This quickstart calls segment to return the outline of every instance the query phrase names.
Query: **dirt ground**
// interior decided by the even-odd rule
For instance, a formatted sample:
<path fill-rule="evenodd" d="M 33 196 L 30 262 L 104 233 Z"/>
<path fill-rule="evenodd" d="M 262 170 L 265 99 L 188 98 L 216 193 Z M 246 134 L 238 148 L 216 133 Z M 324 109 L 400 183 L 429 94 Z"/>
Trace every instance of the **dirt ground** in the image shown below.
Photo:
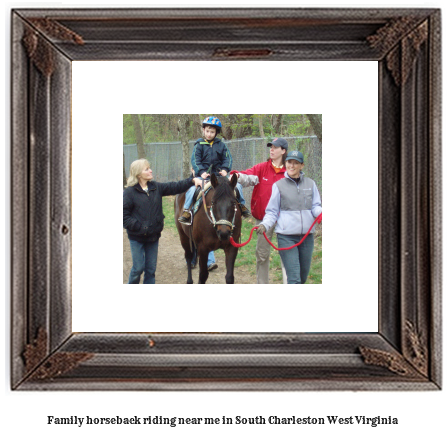
<path fill-rule="evenodd" d="M 162 231 L 159 246 L 156 274 L 156 284 L 186 284 L 187 276 L 187 271 L 186 262 L 184 258 L 184 252 L 177 233 L 166 228 Z M 220 250 L 215 253 L 216 262 L 219 268 L 209 272 L 207 284 L 225 284 L 225 276 L 226 272 L 225 263 L 225 256 L 224 251 Z M 129 242 L 126 231 L 123 229 L 123 284 L 127 283 L 130 270 L 132 266 L 132 260 Z M 236 284 L 256 284 L 256 275 L 250 275 L 246 267 L 235 268 L 234 276 Z M 198 265 L 192 272 L 194 284 L 198 283 L 199 268 Z"/>

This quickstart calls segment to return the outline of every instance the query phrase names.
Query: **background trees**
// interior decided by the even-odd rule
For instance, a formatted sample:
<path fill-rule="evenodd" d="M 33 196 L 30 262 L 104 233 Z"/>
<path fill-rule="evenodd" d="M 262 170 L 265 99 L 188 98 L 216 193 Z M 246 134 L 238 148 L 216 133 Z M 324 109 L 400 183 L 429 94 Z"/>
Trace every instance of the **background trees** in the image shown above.
<path fill-rule="evenodd" d="M 322 115 L 320 114 L 306 114 L 309 120 L 313 130 L 315 134 L 318 138 L 321 143 L 322 143 Z"/>
<path fill-rule="evenodd" d="M 188 128 L 191 121 L 188 115 L 182 114 L 178 114 L 178 129 L 180 134 L 180 138 L 182 143 L 183 158 L 182 167 L 182 175 L 186 178 L 190 173 L 190 166 L 191 168 L 190 162 L 189 151 L 188 132 Z"/>
<path fill-rule="evenodd" d="M 144 158 L 146 157 L 146 153 L 144 149 L 143 135 L 139 118 L 139 116 L 135 114 L 131 114 L 132 123 L 133 127 L 137 145 L 138 153 L 139 158 Z"/>
<path fill-rule="evenodd" d="M 223 123 L 222 136 L 228 140 L 235 138 L 266 137 L 271 139 L 276 136 L 288 136 L 317 135 L 321 142 L 322 134 L 321 115 L 295 114 L 215 114 Z M 141 114 L 137 115 L 125 114 L 123 118 L 123 143 L 140 145 L 145 143 L 182 141 L 182 135 L 186 136 L 188 140 L 196 139 L 202 136 L 201 123 L 207 114 Z M 180 117 L 183 122 L 179 123 Z"/>

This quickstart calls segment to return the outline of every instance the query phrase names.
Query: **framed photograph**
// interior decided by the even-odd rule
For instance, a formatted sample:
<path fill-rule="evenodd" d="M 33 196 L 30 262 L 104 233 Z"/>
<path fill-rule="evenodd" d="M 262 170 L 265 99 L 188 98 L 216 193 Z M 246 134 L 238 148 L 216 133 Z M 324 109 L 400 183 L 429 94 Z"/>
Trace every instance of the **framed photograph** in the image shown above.
<path fill-rule="evenodd" d="M 219 9 L 211 15 L 207 9 L 77 9 L 17 9 L 12 12 L 12 169 L 23 169 L 12 173 L 12 355 L 11 388 L 19 390 L 440 390 L 442 385 L 441 318 L 441 40 L 440 10 L 432 9 Z M 249 321 L 245 330 L 215 331 L 188 326 L 159 324 L 151 317 L 150 328 L 141 330 L 128 326 L 116 331 L 79 330 L 74 323 L 73 304 L 80 288 L 95 296 L 89 276 L 72 275 L 80 258 L 73 253 L 78 241 L 76 215 L 88 216 L 89 207 L 77 201 L 76 158 L 89 153 L 80 146 L 90 133 L 72 132 L 78 112 L 72 110 L 82 91 L 72 82 L 76 61 L 95 62 L 105 81 L 109 63 L 131 61 L 161 71 L 168 60 L 174 71 L 185 63 L 208 63 L 210 67 L 259 66 L 268 64 L 277 69 L 293 61 L 342 63 L 354 69 L 356 61 L 372 61 L 376 64 L 377 103 L 377 149 L 369 162 L 358 162 L 359 173 L 371 173 L 378 200 L 377 213 L 372 206 L 369 214 L 377 218 L 377 229 L 363 233 L 377 236 L 377 269 L 363 262 L 362 276 L 349 286 L 360 293 L 376 280 L 378 331 L 343 332 L 339 329 L 314 331 L 301 328 L 294 317 L 295 302 L 281 303 L 288 326 L 259 331 L 250 300 L 231 316 Z M 345 305 L 331 308 L 343 320 L 342 307 L 362 318 L 352 298 Z M 364 209 L 351 208 L 348 213 L 361 223 L 369 213 Z M 92 92 L 86 106 L 108 106 L 107 96 L 100 102 Z M 93 319 L 104 319 L 104 303 L 92 308 Z M 227 303 L 226 311 L 230 313 L 242 292 Z M 105 229 L 93 220 L 96 236 L 101 236 Z M 98 130 L 114 128 L 110 125 L 98 124 Z M 266 320 L 268 308 L 258 312 Z M 169 100 L 173 90 L 166 90 L 165 97 Z M 102 158 L 107 163 L 108 151 L 103 151 Z M 358 239 L 347 230 L 346 238 Z M 358 148 L 368 147 L 359 139 Z M 183 301 L 174 303 L 181 310 Z"/>
<path fill-rule="evenodd" d="M 300 278 L 302 284 L 322 284 L 322 225 L 317 223 L 322 194 L 322 114 L 219 114 L 212 117 L 200 114 L 123 114 L 123 185 L 126 196 L 123 236 L 123 284 L 149 283 L 174 285 L 185 284 L 188 274 L 185 252 L 192 249 L 191 270 L 191 282 L 199 283 L 199 272 L 209 272 L 205 284 L 226 284 L 227 271 L 232 273 L 233 284 L 257 284 L 257 236 L 252 230 L 264 216 L 264 211 L 270 199 L 267 192 L 276 181 L 284 177 L 288 163 L 286 159 L 289 153 L 301 153 L 303 162 L 301 171 L 312 187 L 310 208 L 306 208 L 311 214 L 309 222 L 299 222 L 295 229 L 312 242 L 307 278 Z M 218 204 L 212 207 L 212 198 L 215 191 L 208 175 L 204 181 L 204 197 L 195 185 L 188 188 L 191 200 L 184 204 L 185 195 L 163 192 L 159 210 L 152 205 L 152 211 L 161 211 L 164 217 L 157 223 L 164 227 L 160 237 L 151 226 L 147 242 L 153 242 L 155 233 L 157 252 L 155 273 L 147 275 L 142 264 L 132 271 L 134 258 L 138 260 L 140 244 L 145 241 L 140 235 L 148 232 L 134 223 L 142 223 L 139 207 L 148 205 L 148 186 L 155 192 L 158 183 L 161 189 L 171 187 L 194 174 L 198 176 L 210 167 L 209 161 L 214 168 L 213 174 L 221 176 L 224 167 L 225 176 L 231 179 L 231 172 L 236 172 L 237 184 L 234 192 L 236 196 L 224 196 L 223 201 L 226 217 L 222 216 Z M 273 226 L 267 236 L 270 243 L 263 239 L 269 262 L 263 271 L 262 284 L 287 284 L 287 272 L 282 266 L 276 235 Z M 205 269 L 200 269 L 199 246 L 208 249 L 204 242 L 197 240 L 212 235 Z M 150 166 L 150 181 L 136 179 L 135 172 L 142 166 Z M 184 226 L 179 221 L 179 216 L 190 209 L 193 215 Z M 202 126 L 205 121 L 216 124 L 206 138 Z M 103 211 L 113 202 L 122 202 L 121 198 L 104 199 Z M 199 93 L 203 86 L 200 82 L 194 88 L 189 79 L 180 78 Z M 208 63 L 191 62 L 191 72 L 198 65 L 208 69 Z M 274 67 L 274 63 L 252 63 L 252 66 Z M 173 65 L 166 63 L 157 69 L 169 71 Z M 213 81 L 222 84 L 224 79 L 213 74 Z M 85 272 L 94 260 L 85 260 Z M 280 141 L 282 146 L 271 147 L 274 141 Z M 371 234 L 372 244 L 376 243 L 378 237 Z M 176 99 L 190 101 L 185 98 L 176 93 Z M 253 172 L 252 177 L 244 176 L 244 172 Z M 156 83 L 161 85 L 162 73 Z M 242 100 L 253 99 L 246 94 Z M 260 94 L 257 87 L 253 87 L 255 93 Z M 87 120 L 80 125 L 87 126 Z M 132 242 L 139 238 L 137 245 Z"/>

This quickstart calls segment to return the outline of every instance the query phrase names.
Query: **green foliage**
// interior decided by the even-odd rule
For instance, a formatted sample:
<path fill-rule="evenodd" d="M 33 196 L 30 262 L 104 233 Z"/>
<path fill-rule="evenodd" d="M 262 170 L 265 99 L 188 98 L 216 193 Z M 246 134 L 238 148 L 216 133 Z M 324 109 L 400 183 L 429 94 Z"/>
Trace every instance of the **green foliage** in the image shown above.
<path fill-rule="evenodd" d="M 123 144 L 136 144 L 136 137 L 134 131 L 134 129 L 130 114 L 127 114 L 123 115 Z"/>
<path fill-rule="evenodd" d="M 277 136 L 294 136 L 309 135 L 313 134 L 312 128 L 306 115 L 302 114 L 283 114 L 280 132 L 275 132 L 272 123 L 272 114 L 219 114 L 218 116 L 221 120 L 225 128 L 231 128 L 232 134 L 232 138 L 241 138 L 262 137 L 261 126 L 265 136 L 270 140 Z M 139 117 L 143 132 L 143 143 L 166 142 L 179 141 L 178 122 L 178 115 L 174 114 L 140 114 Z M 130 113 L 123 115 L 123 144 L 135 144 L 136 140 Z M 203 120 L 204 115 L 191 114 L 190 117 L 188 131 L 188 138 L 192 140 L 197 138 L 197 132 L 193 128 L 193 121 Z"/>
<path fill-rule="evenodd" d="M 284 117 L 283 124 L 285 127 L 286 132 L 286 136 L 302 136 L 311 134 L 311 127 L 310 123 L 308 119 L 305 115 L 301 114 L 294 115 L 285 115 Z"/>
<path fill-rule="evenodd" d="M 264 129 L 264 133 L 268 140 L 271 140 L 275 137 L 280 136 L 284 137 L 288 136 L 292 136 L 311 135 L 311 127 L 310 123 L 308 119 L 305 115 L 301 114 L 287 114 L 283 115 L 280 132 L 275 132 L 272 123 L 272 115 L 267 115 L 257 115 L 258 117 L 262 117 L 262 121 Z M 258 133 L 259 136 L 259 127 L 257 127 Z"/>
<path fill-rule="evenodd" d="M 164 142 L 177 141 L 178 139 L 177 123 L 178 119 L 175 114 L 170 114 L 162 115 L 156 114 L 152 115 L 144 114 L 139 114 L 139 118 L 143 134 L 143 142 L 145 143 Z M 123 115 L 123 144 L 136 144 L 136 139 L 130 113 Z"/>

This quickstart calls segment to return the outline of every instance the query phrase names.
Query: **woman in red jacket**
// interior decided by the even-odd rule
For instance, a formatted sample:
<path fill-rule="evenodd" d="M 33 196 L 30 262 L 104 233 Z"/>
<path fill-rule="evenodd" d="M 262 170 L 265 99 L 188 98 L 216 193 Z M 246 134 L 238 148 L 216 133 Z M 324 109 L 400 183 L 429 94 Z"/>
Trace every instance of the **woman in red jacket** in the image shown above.
<path fill-rule="evenodd" d="M 271 196 L 273 184 L 284 177 L 285 169 L 285 160 L 288 149 L 288 144 L 286 140 L 282 138 L 276 138 L 266 145 L 270 148 L 270 158 L 265 162 L 256 165 L 251 168 L 244 171 L 231 171 L 230 174 L 238 173 L 238 181 L 243 187 L 254 186 L 251 201 L 251 207 L 252 215 L 256 221 L 256 227 L 260 224 L 265 214 L 265 210 Z M 269 262 L 271 247 L 263 235 L 258 235 L 257 240 L 256 252 L 257 266 L 257 284 L 269 284 Z M 273 232 L 275 227 L 271 227 L 266 234 L 269 239 L 272 239 Z M 285 271 L 283 267 L 283 282 L 287 283 Z"/>

